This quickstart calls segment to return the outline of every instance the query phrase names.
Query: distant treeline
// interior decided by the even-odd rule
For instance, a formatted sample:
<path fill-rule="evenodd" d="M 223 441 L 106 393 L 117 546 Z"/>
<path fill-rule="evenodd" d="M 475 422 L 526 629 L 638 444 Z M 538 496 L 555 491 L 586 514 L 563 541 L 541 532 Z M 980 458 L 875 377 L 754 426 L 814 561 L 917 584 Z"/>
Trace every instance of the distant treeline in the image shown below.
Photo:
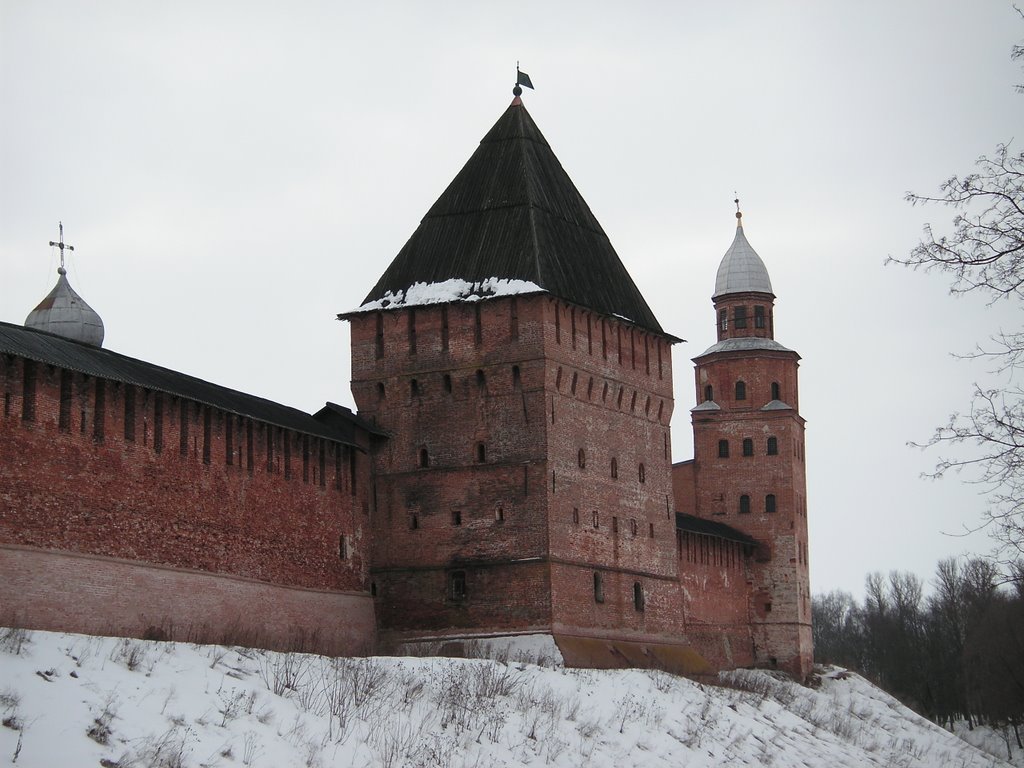
<path fill-rule="evenodd" d="M 1021 749 L 1019 726 L 1024 718 L 1024 564 L 1018 564 L 1007 580 L 992 563 L 979 559 L 960 560 L 948 559 L 938 563 L 931 596 L 924 597 L 921 580 L 909 572 L 873 573 L 866 578 L 866 596 L 862 606 L 848 592 L 836 591 L 813 597 L 813 627 L 816 661 L 841 665 L 862 673 L 920 713 L 942 725 L 957 720 L 996 726 L 1010 726 Z"/>

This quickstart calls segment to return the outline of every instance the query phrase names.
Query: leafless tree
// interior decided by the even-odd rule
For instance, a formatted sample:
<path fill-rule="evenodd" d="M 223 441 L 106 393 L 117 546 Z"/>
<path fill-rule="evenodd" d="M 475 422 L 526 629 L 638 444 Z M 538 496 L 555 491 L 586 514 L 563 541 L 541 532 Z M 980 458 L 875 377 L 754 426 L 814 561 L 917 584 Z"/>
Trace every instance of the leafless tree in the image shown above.
<path fill-rule="evenodd" d="M 1024 152 L 999 144 L 993 154 L 979 157 L 971 174 L 950 176 L 940 187 L 940 194 L 934 196 L 908 193 L 906 199 L 913 205 L 939 204 L 954 209 L 951 233 L 937 235 L 930 225 L 925 226 L 923 240 L 904 258 L 891 257 L 889 261 L 925 271 L 937 270 L 949 275 L 953 294 L 979 293 L 994 303 L 1004 301 L 1018 303 L 1024 299 Z M 927 445 L 945 446 L 952 451 L 939 457 L 933 476 L 938 477 L 957 469 L 975 470 L 971 478 L 982 486 L 990 501 L 982 522 L 996 538 L 997 552 L 1011 561 L 1024 555 L 1024 388 L 1014 382 L 1014 374 L 1024 367 L 1024 329 L 1000 330 L 966 357 L 989 359 L 1005 385 L 990 387 L 976 386 L 969 410 L 953 414 L 945 425 L 939 427 Z M 1014 45 L 1010 58 L 1024 60 L 1024 46 Z M 1024 94 L 1024 84 L 1015 89 Z"/>
<path fill-rule="evenodd" d="M 913 574 L 895 571 L 886 576 L 876 573 L 867 575 L 863 607 L 852 596 L 839 592 L 814 597 L 814 623 L 815 651 L 822 661 L 838 662 L 862 672 L 920 713 L 942 724 L 965 719 L 969 726 L 985 724 L 1008 729 L 1016 738 L 1024 718 L 1024 588 L 1009 589 L 999 585 L 1000 573 L 995 564 L 985 558 L 945 559 L 937 565 L 932 594 L 925 600 L 922 582 Z"/>
<path fill-rule="evenodd" d="M 860 670 L 865 668 L 865 644 L 863 620 L 863 613 L 851 593 L 837 590 L 822 595 L 815 595 L 812 599 L 812 626 L 815 657 L 816 661 L 841 665 Z"/>

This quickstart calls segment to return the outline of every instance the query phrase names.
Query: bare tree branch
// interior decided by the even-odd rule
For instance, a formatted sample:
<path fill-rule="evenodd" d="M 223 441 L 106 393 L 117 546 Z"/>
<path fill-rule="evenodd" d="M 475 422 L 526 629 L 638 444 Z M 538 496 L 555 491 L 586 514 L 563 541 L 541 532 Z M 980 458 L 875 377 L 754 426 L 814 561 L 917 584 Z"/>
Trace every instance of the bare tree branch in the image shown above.
<path fill-rule="evenodd" d="M 927 271 L 937 270 L 951 276 L 951 294 L 981 293 L 991 302 L 1024 300 L 1024 152 L 1013 152 L 1008 144 L 1000 144 L 993 155 L 979 157 L 971 174 L 951 177 L 941 184 L 939 196 L 907 193 L 906 200 L 913 205 L 939 204 L 953 208 L 952 233 L 936 235 L 930 224 L 925 226 L 923 240 L 904 258 L 890 257 L 887 262 Z M 981 523 L 996 541 L 996 557 L 1010 565 L 1024 556 L 1024 392 L 1018 384 L 992 389 L 976 385 L 968 413 L 954 413 L 923 446 L 951 450 L 941 455 L 930 478 L 967 470 L 966 481 L 978 484 L 989 502 Z M 1024 371 L 1024 329 L 996 332 L 985 346 L 979 345 L 961 358 L 990 360 L 995 372 L 1011 379 L 1018 370 Z M 1012 46 L 1011 60 L 1024 60 L 1024 45 Z M 1024 94 L 1024 84 L 1015 88 Z M 1014 7 L 1023 20 L 1024 12 Z"/>
<path fill-rule="evenodd" d="M 959 211 L 953 220 L 954 232 L 950 235 L 936 236 L 930 224 L 924 227 L 924 239 L 904 258 L 890 257 L 887 261 L 927 271 L 938 269 L 952 275 L 951 292 L 958 294 L 976 291 L 987 294 L 993 300 L 1024 297 L 1024 153 L 1011 153 L 1008 145 L 1000 145 L 992 157 L 983 156 L 978 159 L 975 172 L 963 177 L 954 176 L 942 183 L 940 197 L 907 193 L 906 198 L 912 205 L 939 204 L 950 206 Z"/>

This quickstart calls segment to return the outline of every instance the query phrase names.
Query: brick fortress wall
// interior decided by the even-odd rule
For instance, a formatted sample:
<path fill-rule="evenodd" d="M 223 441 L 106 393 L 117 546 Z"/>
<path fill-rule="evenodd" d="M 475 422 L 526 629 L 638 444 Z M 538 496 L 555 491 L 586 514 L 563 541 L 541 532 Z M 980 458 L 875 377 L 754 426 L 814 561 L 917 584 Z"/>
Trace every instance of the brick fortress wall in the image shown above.
<path fill-rule="evenodd" d="M 726 668 L 753 665 L 754 653 L 750 628 L 750 589 L 753 583 L 752 559 L 754 555 L 753 549 L 738 542 L 693 532 L 681 531 L 677 533 L 680 564 L 679 574 L 689 637 L 707 659 L 714 660 L 717 667 Z M 696 515 L 696 463 L 693 459 L 672 465 L 674 510 L 690 515 Z"/>
<path fill-rule="evenodd" d="M 0 602 L 12 620 L 40 628 L 122 632 L 131 635 L 169 631 L 215 639 L 241 632 L 255 641 L 275 648 L 316 637 L 318 647 L 334 652 L 367 650 L 372 644 L 375 626 L 367 576 L 368 462 L 365 455 L 351 447 L 242 418 L 191 401 L 8 356 L 0 364 L 0 389 L 4 397 L 0 428 L 0 573 Z"/>

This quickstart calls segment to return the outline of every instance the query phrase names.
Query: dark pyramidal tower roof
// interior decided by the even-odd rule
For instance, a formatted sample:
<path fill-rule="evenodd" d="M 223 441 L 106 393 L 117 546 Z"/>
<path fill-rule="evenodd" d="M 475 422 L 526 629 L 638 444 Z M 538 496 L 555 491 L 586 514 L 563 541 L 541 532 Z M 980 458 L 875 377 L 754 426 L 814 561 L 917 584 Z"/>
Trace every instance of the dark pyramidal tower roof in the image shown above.
<path fill-rule="evenodd" d="M 557 297 L 607 315 L 619 315 L 649 330 L 665 333 L 617 255 L 608 238 L 517 95 L 466 164 L 427 213 L 414 233 L 365 299 L 364 305 L 419 283 L 436 283 L 455 278 L 473 283 L 492 278 L 526 280 Z"/>

